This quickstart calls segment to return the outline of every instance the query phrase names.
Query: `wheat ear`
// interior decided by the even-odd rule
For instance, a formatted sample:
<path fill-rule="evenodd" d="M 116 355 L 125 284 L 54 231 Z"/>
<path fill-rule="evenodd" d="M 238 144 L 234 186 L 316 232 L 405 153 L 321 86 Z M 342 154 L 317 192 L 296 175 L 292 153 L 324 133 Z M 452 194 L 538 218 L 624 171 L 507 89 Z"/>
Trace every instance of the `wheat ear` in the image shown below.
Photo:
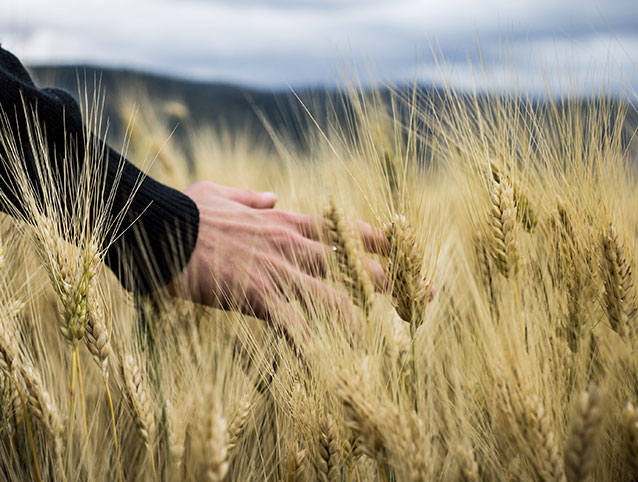
<path fill-rule="evenodd" d="M 536 215 L 532 207 L 530 202 L 518 183 L 512 181 L 508 178 L 509 182 L 511 182 L 513 189 L 513 197 L 517 211 L 518 219 L 527 231 L 532 231 L 537 224 Z M 505 177 L 503 174 L 496 161 L 492 160 L 489 165 L 489 170 L 494 181 L 498 183 Z"/>
<path fill-rule="evenodd" d="M 61 465 L 63 446 L 63 435 L 64 425 L 56 406 L 50 394 L 44 389 L 43 384 L 39 376 L 31 366 L 26 364 L 21 364 L 20 371 L 21 378 L 25 383 L 27 390 L 28 407 L 46 430 L 53 442 L 55 455 L 62 469 Z"/>
<path fill-rule="evenodd" d="M 19 362 L 18 342 L 12 328 L 10 319 L 3 320 L 0 320 L 0 369 L 9 376 L 13 375 L 17 365 Z"/>
<path fill-rule="evenodd" d="M 97 294 L 95 286 L 90 286 L 88 299 L 91 308 L 88 314 L 85 329 L 85 342 L 88 349 L 104 376 L 107 376 L 107 372 L 108 356 L 110 352 L 110 347 L 109 336 L 107 328 L 107 320 L 106 313 L 104 309 L 103 302 Z"/>
<path fill-rule="evenodd" d="M 486 243 L 483 236 L 477 235 L 474 238 L 473 242 L 481 285 L 486 291 L 490 298 L 490 300 L 493 304 L 494 293 L 493 286 L 493 276 L 490 255 L 486 247 Z"/>
<path fill-rule="evenodd" d="M 126 393 L 133 409 L 133 417 L 139 434 L 142 439 L 147 450 L 152 454 L 152 446 L 155 436 L 155 419 L 152 410 L 151 400 L 146 390 L 141 370 L 139 366 L 131 355 L 127 355 L 122 363 L 123 376 L 125 384 Z"/>
<path fill-rule="evenodd" d="M 590 477 L 596 458 L 596 446 L 601 420 L 601 405 L 602 397 L 600 389 L 594 388 L 588 392 L 582 393 L 578 398 L 565 449 L 565 474 L 569 482 L 584 481 Z"/>
<path fill-rule="evenodd" d="M 31 411 L 40 422 L 53 441 L 56 455 L 61 461 L 63 424 L 58 411 L 49 393 L 44 389 L 43 384 L 39 376 L 32 367 L 21 359 L 18 349 L 20 345 L 13 329 L 13 319 L 23 310 L 23 304 L 16 301 L 3 309 L 4 319 L 0 320 L 0 368 L 7 376 L 11 380 L 13 404 L 18 414 L 22 411 L 22 400 L 21 393 L 26 393 L 28 406 Z"/>
<path fill-rule="evenodd" d="M 474 452 L 469 446 L 460 446 L 457 451 L 457 455 L 460 471 L 461 479 L 465 482 L 479 482 L 479 472 L 478 465 L 475 459 Z"/>
<path fill-rule="evenodd" d="M 337 482 L 340 478 L 340 462 L 338 442 L 332 420 L 328 418 L 324 418 L 319 425 L 319 455 L 316 461 L 316 470 L 318 480 L 322 482 Z"/>
<path fill-rule="evenodd" d="M 379 416 L 378 411 L 369 398 L 362 392 L 365 382 L 361 373 L 356 372 L 349 375 L 344 373 L 338 374 L 338 393 L 344 407 L 346 424 L 354 433 L 356 443 L 363 452 L 373 458 L 379 456 L 386 444 L 386 439 L 383 431 L 379 424 Z"/>
<path fill-rule="evenodd" d="M 492 239 L 491 254 L 499 271 L 507 278 L 515 274 L 518 266 L 518 254 L 516 242 L 516 206 L 514 200 L 512 187 L 506 179 L 502 178 L 499 182 L 492 180 L 490 196 L 490 218 L 489 223 L 491 227 Z"/>
<path fill-rule="evenodd" d="M 26 389 L 23 381 L 19 373 L 22 364 L 18 350 L 20 345 L 15 334 L 14 327 L 14 321 L 18 314 L 22 311 L 24 304 L 14 300 L 5 310 L 3 315 L 6 319 L 0 320 L 0 370 L 6 374 L 11 385 L 10 390 L 10 400 L 14 414 L 17 420 L 20 420 L 23 414 L 23 408 L 20 393 L 26 393 Z"/>
<path fill-rule="evenodd" d="M 181 417 L 178 414 L 170 400 L 166 400 L 166 414 L 168 425 L 168 441 L 172 465 L 174 471 L 179 471 L 182 465 L 185 451 L 186 427 L 185 420 Z"/>
<path fill-rule="evenodd" d="M 221 482 L 227 474 L 229 466 L 227 446 L 228 440 L 228 436 L 227 423 L 222 413 L 221 403 L 218 398 L 209 390 L 206 403 L 205 424 L 205 453 L 206 461 L 205 472 L 207 480 L 214 482 Z"/>
<path fill-rule="evenodd" d="M 630 469 L 633 476 L 638 476 L 638 411 L 631 402 L 628 402 L 623 412 L 623 449 L 626 462 Z"/>
<path fill-rule="evenodd" d="M 393 296 L 396 301 L 397 312 L 402 319 L 412 324 L 416 328 L 423 323 L 425 310 L 429 300 L 430 288 L 426 278 L 424 266 L 424 251 L 419 245 L 416 234 L 403 216 L 396 216 L 386 230 L 386 235 L 391 247 L 389 270 L 392 287 Z"/>
<path fill-rule="evenodd" d="M 254 407 L 250 395 L 245 395 L 239 402 L 236 408 L 228 429 L 228 438 L 227 449 L 229 460 L 232 458 L 240 443 Z"/>
<path fill-rule="evenodd" d="M 601 270 L 605 290 L 604 297 L 604 303 L 611 327 L 622 337 L 628 337 L 633 331 L 633 323 L 637 310 L 635 299 L 631 266 L 627 258 L 623 244 L 619 240 L 614 228 L 611 224 L 601 238 L 603 256 Z"/>
<path fill-rule="evenodd" d="M 306 450 L 301 448 L 297 442 L 293 448 L 292 448 L 288 463 L 286 478 L 286 482 L 304 482 L 307 480 L 306 475 L 306 471 L 307 455 Z"/>
<path fill-rule="evenodd" d="M 531 452 L 533 455 L 530 460 L 538 478 L 541 480 L 548 480 L 564 482 L 566 480 L 562 464 L 558 452 L 549 418 L 541 402 L 535 395 L 527 398 L 525 403 L 526 409 L 525 431 L 530 445 Z"/>
<path fill-rule="evenodd" d="M 359 239 L 353 235 L 342 211 L 337 208 L 335 202 L 331 200 L 329 208 L 325 211 L 324 215 L 329 235 L 329 239 L 336 256 L 339 273 L 355 304 L 367 312 L 370 308 L 374 287 L 363 265 L 360 253 L 361 249 Z"/>

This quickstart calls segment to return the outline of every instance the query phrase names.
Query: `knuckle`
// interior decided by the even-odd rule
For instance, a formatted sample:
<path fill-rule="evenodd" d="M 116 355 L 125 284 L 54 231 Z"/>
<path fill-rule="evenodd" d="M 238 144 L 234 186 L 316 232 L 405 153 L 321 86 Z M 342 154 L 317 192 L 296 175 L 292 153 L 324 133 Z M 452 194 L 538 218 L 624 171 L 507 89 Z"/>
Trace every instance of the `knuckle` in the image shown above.
<path fill-rule="evenodd" d="M 195 189 L 202 190 L 210 190 L 215 189 L 216 185 L 210 181 L 202 180 L 193 184 L 193 188 Z"/>
<path fill-rule="evenodd" d="M 281 223 L 285 225 L 297 225 L 297 215 L 298 214 L 283 210 L 273 209 L 269 213 L 274 219 Z"/>
<path fill-rule="evenodd" d="M 295 246 L 299 246 L 303 244 L 303 237 L 297 233 L 288 228 L 281 226 L 276 227 L 267 229 L 268 233 L 267 236 L 272 242 L 278 246 L 284 246 L 288 247 Z"/>

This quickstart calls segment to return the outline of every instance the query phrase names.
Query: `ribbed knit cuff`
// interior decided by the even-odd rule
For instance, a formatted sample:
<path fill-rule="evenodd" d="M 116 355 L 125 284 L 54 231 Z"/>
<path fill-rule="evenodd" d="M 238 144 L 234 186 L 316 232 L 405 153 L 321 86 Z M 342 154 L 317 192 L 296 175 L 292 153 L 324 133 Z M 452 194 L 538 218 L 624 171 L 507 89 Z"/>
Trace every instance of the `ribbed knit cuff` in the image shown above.
<path fill-rule="evenodd" d="M 105 262 L 115 272 L 125 289 L 139 293 L 148 293 L 169 283 L 188 263 L 196 244 L 199 224 L 199 210 L 191 198 L 179 191 L 160 183 L 146 176 L 135 191 L 136 184 L 142 174 L 135 166 L 125 160 L 121 180 L 118 186 L 112 213 L 116 216 L 134 191 L 134 194 L 120 230 L 121 235 L 108 250 Z M 119 154 L 111 150 L 107 177 L 110 178 L 121 161 Z"/>

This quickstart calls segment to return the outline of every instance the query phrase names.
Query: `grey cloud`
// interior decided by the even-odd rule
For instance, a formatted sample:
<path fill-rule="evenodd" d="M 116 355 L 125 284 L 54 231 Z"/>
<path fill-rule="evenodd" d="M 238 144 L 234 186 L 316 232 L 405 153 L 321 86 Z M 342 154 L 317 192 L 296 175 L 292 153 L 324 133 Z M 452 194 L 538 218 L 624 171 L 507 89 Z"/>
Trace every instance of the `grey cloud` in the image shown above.
<path fill-rule="evenodd" d="M 604 51 L 612 52 L 623 67 L 619 70 L 629 72 L 638 55 L 638 11 L 631 2 L 622 0 L 604 3 L 542 0 L 485 0 L 481 2 L 465 0 L 443 3 L 412 0 L 264 0 L 168 0 L 111 0 L 108 4 L 67 0 L 50 3 L 43 0 L 20 0 L 0 20 L 0 40 L 30 62 L 85 62 L 143 68 L 175 75 L 249 83 L 265 86 L 301 85 L 308 83 L 335 83 L 341 71 L 356 70 L 365 74 L 370 66 L 383 79 L 398 81 L 411 79 L 417 69 L 423 79 L 444 79 L 445 72 L 435 72 L 429 45 L 440 50 L 444 67 L 453 72 L 452 81 L 461 84 L 469 81 L 467 58 L 478 59 L 477 39 L 487 71 L 526 70 L 529 59 L 538 64 L 551 61 L 553 54 L 561 55 L 577 66 L 572 69 L 584 73 L 592 64 L 605 65 Z M 509 46 L 510 58 L 503 60 L 502 44 Z"/>

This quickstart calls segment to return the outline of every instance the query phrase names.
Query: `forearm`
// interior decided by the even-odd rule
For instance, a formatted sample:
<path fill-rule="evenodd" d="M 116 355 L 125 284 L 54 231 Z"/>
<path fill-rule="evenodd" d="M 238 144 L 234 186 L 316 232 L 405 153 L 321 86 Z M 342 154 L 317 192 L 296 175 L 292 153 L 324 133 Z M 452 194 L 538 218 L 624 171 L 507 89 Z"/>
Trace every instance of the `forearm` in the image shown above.
<path fill-rule="evenodd" d="M 109 232 L 106 241 L 109 245 L 105 262 L 116 274 L 125 287 L 145 292 L 169 282 L 175 274 L 181 270 L 191 255 L 198 232 L 199 214 L 197 207 L 188 196 L 146 177 L 134 166 L 110 148 L 100 150 L 101 141 L 96 140 L 97 149 L 90 155 L 104 155 L 106 179 L 102 192 L 91 197 L 92 201 L 108 207 L 107 222 L 123 214 L 118 230 Z M 37 88 L 19 61 L 10 53 L 0 48 L 0 106 L 5 115 L 5 127 L 14 137 L 24 155 L 27 174 L 35 188 L 40 189 L 29 138 L 29 117 L 36 118 L 49 151 L 46 157 L 54 174 L 61 176 L 69 171 L 67 149 L 69 145 L 75 146 L 73 156 L 81 162 L 87 157 L 84 152 L 86 131 L 79 106 L 71 96 L 63 91 Z M 11 179 L 3 162 L 0 171 L 0 189 L 8 201 L 21 211 L 21 200 L 9 190 Z M 7 160 L 7 154 L 0 146 L 0 157 Z M 114 188 L 112 203 L 105 202 Z M 67 206 L 73 206 L 74 200 L 69 198 Z"/>

